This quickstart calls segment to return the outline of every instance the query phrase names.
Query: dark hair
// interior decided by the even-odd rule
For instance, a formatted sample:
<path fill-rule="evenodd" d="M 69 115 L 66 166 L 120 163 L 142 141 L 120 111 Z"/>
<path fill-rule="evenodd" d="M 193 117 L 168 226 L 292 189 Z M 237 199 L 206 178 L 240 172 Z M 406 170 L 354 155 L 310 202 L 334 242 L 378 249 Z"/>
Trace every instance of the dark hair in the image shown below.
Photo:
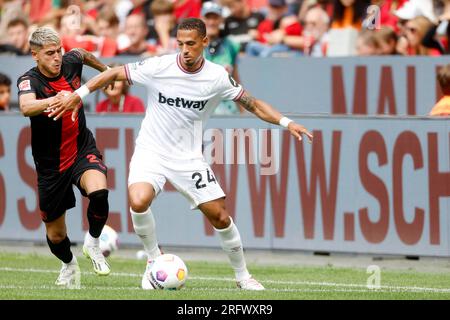
<path fill-rule="evenodd" d="M 370 0 L 355 0 L 355 1 L 353 5 L 352 4 L 354 12 L 353 19 L 353 23 L 357 23 L 359 21 L 363 21 L 365 17 L 367 12 L 366 11 L 370 4 Z M 334 4 L 333 21 L 341 21 L 343 18 L 345 7 L 341 2 L 340 0 L 334 0 Z"/>
<path fill-rule="evenodd" d="M 450 64 L 445 65 L 447 66 L 442 67 L 439 71 L 437 75 L 437 79 L 440 85 L 442 91 L 444 95 L 450 95 Z"/>
<path fill-rule="evenodd" d="M 7 29 L 14 27 L 18 25 L 22 25 L 25 29 L 28 29 L 29 25 L 28 20 L 24 17 L 19 17 L 21 16 L 14 18 L 9 21 L 7 25 Z"/>
<path fill-rule="evenodd" d="M 180 24 L 178 26 L 177 30 L 196 30 L 201 37 L 205 37 L 206 35 L 206 27 L 204 23 L 201 19 L 195 18 L 187 18 L 182 20 Z"/>
<path fill-rule="evenodd" d="M 4 85 L 9 86 L 11 85 L 11 79 L 6 75 L 2 73 L 0 73 L 0 85 Z"/>

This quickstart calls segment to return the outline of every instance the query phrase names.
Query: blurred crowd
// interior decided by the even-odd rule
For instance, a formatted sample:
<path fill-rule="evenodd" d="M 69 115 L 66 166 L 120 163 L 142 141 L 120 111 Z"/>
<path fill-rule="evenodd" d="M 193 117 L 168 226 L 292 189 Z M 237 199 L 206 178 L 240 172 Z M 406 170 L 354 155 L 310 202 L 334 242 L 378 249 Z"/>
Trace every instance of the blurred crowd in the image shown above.
<path fill-rule="evenodd" d="M 263 57 L 272 56 L 310 56 L 314 57 L 360 55 L 441 55 L 449 52 L 450 14 L 450 0 L 207 0 L 13 0 L 0 0 L 0 54 L 29 55 L 28 36 L 37 26 L 50 26 L 59 31 L 66 52 L 75 47 L 84 48 L 99 57 L 111 57 L 125 55 L 152 56 L 176 51 L 175 35 L 177 23 L 186 16 L 203 18 L 214 38 L 208 51 L 213 57 L 224 44 L 231 57 L 235 54 Z"/>
<path fill-rule="evenodd" d="M 136 56 L 140 58 L 176 52 L 176 25 L 185 17 L 198 17 L 205 21 L 210 42 L 205 51 L 206 58 L 222 65 L 239 81 L 237 69 L 237 58 L 244 55 L 258 57 L 316 57 L 393 55 L 416 56 L 436 56 L 450 53 L 449 39 L 450 29 L 450 0 L 0 0 L 0 55 L 31 55 L 27 37 L 39 26 L 50 26 L 59 32 L 64 52 L 76 48 L 83 48 L 98 57 Z M 217 109 L 216 114 L 234 114 L 242 111 L 232 102 L 224 103 Z M 122 110 L 123 99 L 114 98 L 113 110 Z M 99 110 L 107 109 L 107 105 L 103 105 Z"/>

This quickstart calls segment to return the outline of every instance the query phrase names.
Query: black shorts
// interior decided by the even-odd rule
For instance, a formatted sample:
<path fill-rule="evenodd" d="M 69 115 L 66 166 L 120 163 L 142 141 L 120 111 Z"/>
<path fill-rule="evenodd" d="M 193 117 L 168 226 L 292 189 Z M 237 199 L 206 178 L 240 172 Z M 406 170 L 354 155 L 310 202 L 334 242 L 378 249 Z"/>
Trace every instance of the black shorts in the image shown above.
<path fill-rule="evenodd" d="M 69 209 L 75 207 L 76 200 L 72 185 L 76 185 L 83 196 L 87 196 L 86 191 L 81 188 L 80 183 L 81 177 L 84 172 L 91 169 L 99 171 L 107 176 L 107 169 L 98 150 L 92 150 L 94 151 L 85 153 L 81 156 L 77 157 L 73 165 L 63 172 L 59 173 L 47 174 L 38 169 L 38 183 L 39 203 L 42 221 L 46 222 L 50 222 L 55 220 L 61 216 Z"/>

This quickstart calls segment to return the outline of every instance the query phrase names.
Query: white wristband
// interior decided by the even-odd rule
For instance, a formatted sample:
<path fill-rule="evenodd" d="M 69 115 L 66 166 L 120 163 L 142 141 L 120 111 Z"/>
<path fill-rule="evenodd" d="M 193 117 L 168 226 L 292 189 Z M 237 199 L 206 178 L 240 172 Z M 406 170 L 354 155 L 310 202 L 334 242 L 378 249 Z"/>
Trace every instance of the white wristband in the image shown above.
<path fill-rule="evenodd" d="M 76 90 L 75 91 L 76 94 L 78 94 L 81 100 L 85 97 L 90 94 L 90 91 L 86 85 L 84 85 L 82 86 Z"/>
<path fill-rule="evenodd" d="M 284 127 L 287 128 L 290 122 L 294 121 L 286 117 L 282 117 L 280 120 L 279 124 Z"/>

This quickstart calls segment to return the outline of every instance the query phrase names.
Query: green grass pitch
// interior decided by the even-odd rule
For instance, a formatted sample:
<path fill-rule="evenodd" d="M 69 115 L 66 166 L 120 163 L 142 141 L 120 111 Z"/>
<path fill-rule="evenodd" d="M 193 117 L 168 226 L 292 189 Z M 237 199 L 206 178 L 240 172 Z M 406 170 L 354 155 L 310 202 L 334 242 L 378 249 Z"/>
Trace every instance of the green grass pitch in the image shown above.
<path fill-rule="evenodd" d="M 264 300 L 341 299 L 450 299 L 450 273 L 429 273 L 413 271 L 381 270 L 381 287 L 377 289 L 369 289 L 366 284 L 369 276 L 365 269 L 328 267 L 316 267 L 259 265 L 251 264 L 249 268 L 254 276 L 268 289 L 263 292 L 244 292 L 236 288 L 231 269 L 228 264 L 204 261 L 185 261 L 189 271 L 186 287 L 178 291 L 144 291 L 140 289 L 141 276 L 145 266 L 145 261 L 115 257 L 111 257 L 112 273 L 107 278 L 94 275 L 89 261 L 83 257 L 78 257 L 82 274 L 80 290 L 69 290 L 56 287 L 54 282 L 58 275 L 60 264 L 57 259 L 49 255 L 10 253 L 0 252 L 0 299 L 46 299 L 97 299 L 108 300 L 112 299 L 183 300 Z"/>

